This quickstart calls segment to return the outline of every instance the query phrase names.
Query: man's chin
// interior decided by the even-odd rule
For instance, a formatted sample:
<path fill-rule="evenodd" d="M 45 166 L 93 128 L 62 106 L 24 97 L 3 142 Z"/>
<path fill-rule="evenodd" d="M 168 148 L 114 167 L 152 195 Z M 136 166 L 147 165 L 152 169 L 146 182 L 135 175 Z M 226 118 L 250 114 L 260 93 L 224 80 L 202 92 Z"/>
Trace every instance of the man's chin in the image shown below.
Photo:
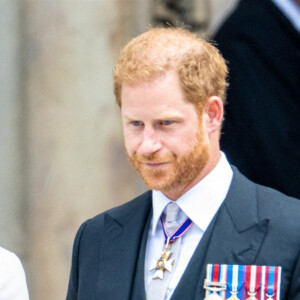
<path fill-rule="evenodd" d="M 143 180 L 145 184 L 149 189 L 154 190 L 158 190 L 163 192 L 167 192 L 170 188 L 169 180 L 163 176 L 158 176 L 154 177 L 150 176 L 146 176 L 143 174 L 141 174 Z"/>

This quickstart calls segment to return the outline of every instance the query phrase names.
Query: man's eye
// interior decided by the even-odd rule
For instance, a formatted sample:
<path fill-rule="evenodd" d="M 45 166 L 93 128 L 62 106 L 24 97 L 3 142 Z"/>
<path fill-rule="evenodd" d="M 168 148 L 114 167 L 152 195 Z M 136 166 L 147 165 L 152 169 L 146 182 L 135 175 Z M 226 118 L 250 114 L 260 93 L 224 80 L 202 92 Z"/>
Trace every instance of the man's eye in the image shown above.
<path fill-rule="evenodd" d="M 139 121 L 132 121 L 131 124 L 136 127 L 140 126 L 141 124 L 141 122 Z"/>
<path fill-rule="evenodd" d="M 170 125 L 174 123 L 174 121 L 170 120 L 163 120 L 162 123 L 162 125 Z"/>

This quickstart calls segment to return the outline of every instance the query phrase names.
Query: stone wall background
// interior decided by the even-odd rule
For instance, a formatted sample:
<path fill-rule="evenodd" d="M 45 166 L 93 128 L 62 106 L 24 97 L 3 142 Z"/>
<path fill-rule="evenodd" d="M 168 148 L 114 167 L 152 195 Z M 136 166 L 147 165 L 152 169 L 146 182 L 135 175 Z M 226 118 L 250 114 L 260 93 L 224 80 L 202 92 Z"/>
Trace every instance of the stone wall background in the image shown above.
<path fill-rule="evenodd" d="M 131 38 L 144 30 L 151 23 L 155 9 L 153 0 L 0 0 L 0 180 L 0 245 L 18 254 L 25 268 L 32 300 L 65 299 L 68 280 L 73 239 L 78 228 L 83 221 L 109 208 L 120 204 L 145 190 L 144 185 L 129 165 L 124 153 L 121 125 L 118 108 L 114 103 L 111 71 L 120 49 Z M 211 35 L 238 0 L 192 0 L 197 7 L 207 7 L 205 12 L 199 12 L 197 16 L 208 20 L 203 34 Z"/>

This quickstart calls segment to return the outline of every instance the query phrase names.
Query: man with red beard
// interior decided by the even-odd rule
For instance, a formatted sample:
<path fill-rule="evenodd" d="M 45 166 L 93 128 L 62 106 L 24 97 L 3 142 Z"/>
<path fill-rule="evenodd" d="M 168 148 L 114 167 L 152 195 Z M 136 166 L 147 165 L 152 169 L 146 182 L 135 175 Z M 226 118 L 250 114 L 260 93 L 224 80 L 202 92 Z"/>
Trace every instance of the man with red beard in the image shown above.
<path fill-rule="evenodd" d="M 126 151 L 130 161 L 143 179 L 150 191 L 121 206 L 105 212 L 86 222 L 81 226 L 75 239 L 67 300 L 84 299 L 186 299 L 225 299 L 231 297 L 235 299 L 272 299 L 300 299 L 300 264 L 299 260 L 300 246 L 300 202 L 268 188 L 257 185 L 248 180 L 229 164 L 224 153 L 220 151 L 219 143 L 225 98 L 227 68 L 223 58 L 215 47 L 192 33 L 181 29 L 152 29 L 129 42 L 122 51 L 114 70 L 114 82 L 116 99 L 121 111 Z"/>

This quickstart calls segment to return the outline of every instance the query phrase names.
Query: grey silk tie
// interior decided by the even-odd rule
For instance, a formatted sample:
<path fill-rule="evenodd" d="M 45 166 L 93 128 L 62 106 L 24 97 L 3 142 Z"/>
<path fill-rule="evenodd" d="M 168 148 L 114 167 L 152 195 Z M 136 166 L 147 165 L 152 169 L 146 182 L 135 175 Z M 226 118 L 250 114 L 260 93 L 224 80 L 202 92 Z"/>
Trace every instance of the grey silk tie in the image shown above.
<path fill-rule="evenodd" d="M 172 277 L 172 273 L 166 270 L 164 272 L 163 279 L 152 279 L 149 286 L 147 293 L 147 300 L 161 300 L 165 299 L 166 292 L 171 278 Z M 172 236 L 176 229 L 178 228 L 179 224 L 177 220 L 178 214 L 180 210 L 179 206 L 174 202 L 170 202 L 166 208 L 165 227 L 167 232 L 169 236 Z M 173 265 L 173 269 L 175 269 L 177 262 L 178 255 L 179 255 L 181 239 L 180 238 L 175 240 L 172 244 L 170 249 L 172 253 L 170 260 L 175 259 Z"/>

